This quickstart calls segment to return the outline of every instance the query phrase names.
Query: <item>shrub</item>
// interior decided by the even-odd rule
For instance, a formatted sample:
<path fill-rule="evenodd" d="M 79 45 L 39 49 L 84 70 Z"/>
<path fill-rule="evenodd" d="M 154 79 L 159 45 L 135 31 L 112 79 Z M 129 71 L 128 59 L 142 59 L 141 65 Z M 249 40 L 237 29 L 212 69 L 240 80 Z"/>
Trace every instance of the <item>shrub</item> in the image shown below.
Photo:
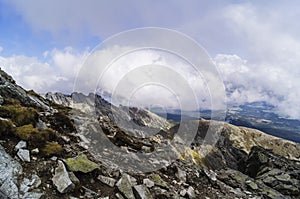
<path fill-rule="evenodd" d="M 37 120 L 38 120 L 38 114 L 36 110 L 32 108 L 24 107 L 23 107 L 19 105 L 6 105 L 0 107 L 0 117 L 9 118 L 17 125 L 15 126 L 24 126 L 22 125 L 30 124 L 35 125 Z"/>
<path fill-rule="evenodd" d="M 48 156 L 53 155 L 59 155 L 62 151 L 63 149 L 61 145 L 55 142 L 47 142 L 43 148 L 41 150 L 43 154 Z"/>
<path fill-rule="evenodd" d="M 40 147 L 38 148 L 44 147 L 44 146 L 48 141 L 52 141 L 57 139 L 57 136 L 54 130 L 51 129 L 39 130 L 36 128 L 34 128 L 30 123 L 29 125 L 25 125 L 17 128 L 16 133 L 17 136 L 21 139 L 29 142 L 29 144 L 35 147 Z"/>
<path fill-rule="evenodd" d="M 29 125 L 24 125 L 20 127 L 18 127 L 16 131 L 16 135 L 22 140 L 29 141 L 33 140 L 34 137 L 39 137 L 39 133 L 40 134 L 38 129 L 33 127 L 33 125 L 31 124 L 27 124 Z"/>
<path fill-rule="evenodd" d="M 4 104 L 7 105 L 20 105 L 20 101 L 18 99 L 12 98 L 4 98 Z"/>
<path fill-rule="evenodd" d="M 54 113 L 49 119 L 51 123 L 51 126 L 56 130 L 61 133 L 70 133 L 76 131 L 76 128 L 74 126 L 73 121 L 69 118 L 67 114 L 63 112 L 56 112 L 58 113 Z"/>
<path fill-rule="evenodd" d="M 5 136 L 11 135 L 14 130 L 14 126 L 12 122 L 9 120 L 0 119 L 0 137 L 3 138 Z"/>

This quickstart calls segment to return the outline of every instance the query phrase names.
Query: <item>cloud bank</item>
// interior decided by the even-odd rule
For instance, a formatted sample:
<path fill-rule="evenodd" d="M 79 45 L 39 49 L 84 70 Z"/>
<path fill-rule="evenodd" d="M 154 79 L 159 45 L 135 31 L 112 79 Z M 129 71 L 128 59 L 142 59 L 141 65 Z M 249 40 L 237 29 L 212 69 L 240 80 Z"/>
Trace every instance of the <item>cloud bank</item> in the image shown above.
<path fill-rule="evenodd" d="M 20 56 L 4 57 L 0 57 L 0 64 L 3 69 L 14 76 L 18 84 L 22 85 L 27 89 L 33 89 L 40 93 L 44 93 L 49 91 L 69 93 L 73 91 L 75 81 L 81 85 L 80 90 L 85 93 L 103 90 L 111 92 L 117 88 L 124 79 L 128 78 L 134 84 L 134 80 L 138 81 L 138 76 L 131 72 L 143 65 L 151 63 L 161 66 L 171 67 L 169 73 L 174 70 L 179 76 L 166 75 L 159 74 L 166 80 L 165 86 L 168 87 L 168 83 L 175 82 L 177 87 L 172 91 L 159 86 L 151 85 L 132 93 L 132 103 L 136 103 L 140 105 L 147 106 L 154 104 L 169 108 L 178 108 L 178 102 L 176 91 L 184 91 L 185 87 L 180 87 L 181 83 L 185 83 L 197 93 L 201 108 L 209 108 L 211 104 L 209 92 L 218 92 L 218 90 L 209 91 L 205 84 L 205 80 L 197 75 L 193 74 L 188 65 L 175 59 L 169 58 L 165 55 L 148 51 L 137 52 L 132 54 L 112 67 L 105 73 L 105 77 L 97 85 L 95 89 L 95 81 L 99 81 L 99 68 L 92 66 L 89 71 L 95 76 L 91 83 L 91 76 L 81 76 L 81 79 L 77 79 L 77 74 L 80 70 L 88 54 L 86 51 L 79 53 L 70 48 L 60 50 L 55 49 L 49 52 L 45 52 L 45 62 L 33 57 Z M 265 64 L 253 64 L 242 58 L 237 55 L 218 54 L 213 60 L 223 78 L 227 93 L 227 101 L 230 106 L 235 105 L 240 105 L 248 102 L 265 101 L 275 106 L 279 112 L 285 116 L 296 118 L 300 118 L 300 107 L 295 105 L 299 103 L 300 91 L 298 87 L 300 81 L 296 73 L 291 73 L 283 68 Z M 109 51 L 99 52 L 98 56 L 107 58 L 114 55 L 114 48 Z M 183 98 L 183 102 L 188 103 L 190 95 L 186 94 L 186 98 Z M 182 82 L 178 81 L 179 77 L 182 77 Z M 140 76 L 141 79 L 145 78 Z"/>
<path fill-rule="evenodd" d="M 137 1 L 88 1 L 83 4 L 81 1 L 55 1 L 47 2 L 25 1 L 7 1 L 19 14 L 22 19 L 36 32 L 46 31 L 56 38 L 64 39 L 88 36 L 96 36 L 103 38 L 123 30 L 144 26 L 158 26 L 176 29 L 188 34 L 204 45 L 211 55 L 220 72 L 227 90 L 229 104 L 236 105 L 256 101 L 266 101 L 274 105 L 281 114 L 295 118 L 300 118 L 300 108 L 299 104 L 300 90 L 300 53 L 299 4 L 296 0 L 284 4 L 279 1 L 266 2 L 258 1 L 252 1 L 248 3 L 233 3 L 236 1 L 210 1 L 205 3 L 198 1 L 191 1 L 187 4 L 183 4 L 178 1 L 165 1 L 161 3 L 150 1 L 143 2 Z M 89 51 L 77 51 L 71 48 L 67 48 L 62 50 L 54 49 L 44 53 L 44 58 L 20 55 L 4 56 L 0 57 L 0 64 L 6 71 L 14 76 L 18 83 L 29 89 L 34 89 L 40 92 L 53 91 L 72 92 L 74 80 Z M 138 58 L 142 60 L 157 59 L 157 55 L 140 54 Z M 109 51 L 102 52 L 105 59 L 113 55 L 113 48 Z M 148 98 L 155 95 L 149 88 L 149 92 L 139 94 Z M 187 70 L 183 74 L 189 75 L 191 85 L 194 77 Z M 81 89 L 88 88 L 89 79 L 81 80 L 88 82 Z M 112 75 L 107 77 L 112 82 L 117 81 Z M 120 74 L 125 71 L 115 71 L 110 74 Z M 205 92 L 200 92 L 205 96 Z"/>

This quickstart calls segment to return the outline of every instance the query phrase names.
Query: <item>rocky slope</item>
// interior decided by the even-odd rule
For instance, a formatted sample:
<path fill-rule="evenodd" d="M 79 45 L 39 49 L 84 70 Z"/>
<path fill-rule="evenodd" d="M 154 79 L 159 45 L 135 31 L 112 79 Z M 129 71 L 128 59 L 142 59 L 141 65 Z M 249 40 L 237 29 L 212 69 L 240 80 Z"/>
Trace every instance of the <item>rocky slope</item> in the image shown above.
<path fill-rule="evenodd" d="M 300 149 L 298 144 L 271 136 L 259 131 L 214 121 L 200 120 L 189 121 L 175 125 L 147 111 L 134 108 L 112 106 L 109 102 L 96 95 L 87 96 L 75 93 L 70 96 L 48 93 L 44 98 L 31 91 L 26 91 L 17 85 L 10 76 L 0 70 L 0 198 L 115 198 L 143 199 L 150 198 L 279 198 L 300 198 L 300 164 L 299 160 Z M 131 170 L 120 169 L 115 163 L 120 157 L 129 161 L 143 162 L 149 168 L 154 167 L 161 161 L 150 154 L 155 151 L 165 151 L 166 146 L 169 150 L 169 154 L 177 158 L 161 162 L 165 163 L 156 170 L 145 172 L 136 172 L 134 165 L 129 165 Z M 171 142 L 177 139 L 176 135 L 181 125 L 187 133 L 197 123 L 198 129 L 192 145 L 188 146 L 181 142 Z M 91 149 L 95 142 L 104 146 L 109 142 L 115 146 L 113 151 L 96 151 Z M 142 158 L 144 154 L 149 154 L 149 161 Z M 213 144 L 206 140 L 207 136 L 212 138 Z"/>

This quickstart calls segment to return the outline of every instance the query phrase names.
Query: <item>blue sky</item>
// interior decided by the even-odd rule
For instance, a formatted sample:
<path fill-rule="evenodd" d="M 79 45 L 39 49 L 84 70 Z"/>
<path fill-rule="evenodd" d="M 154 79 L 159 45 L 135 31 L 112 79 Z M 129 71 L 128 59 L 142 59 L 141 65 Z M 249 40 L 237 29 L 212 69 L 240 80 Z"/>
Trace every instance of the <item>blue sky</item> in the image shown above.
<path fill-rule="evenodd" d="M 71 92 L 76 73 L 84 59 L 92 49 L 102 41 L 110 36 L 125 30 L 150 26 L 168 28 L 185 33 L 201 44 L 207 51 L 221 71 L 228 94 L 228 101 L 233 104 L 240 104 L 256 101 L 267 101 L 275 106 L 283 115 L 300 118 L 300 110 L 299 106 L 300 92 L 298 85 L 300 85 L 300 27 L 299 23 L 300 15 L 300 1 L 271 1 L 213 0 L 201 1 L 193 0 L 189 1 L 169 0 L 162 1 L 156 0 L 149 1 L 129 0 L 125 1 L 117 0 L 104 1 L 90 0 L 86 1 L 72 0 L 34 1 L 0 0 L 0 66 L 13 76 L 17 82 L 27 89 L 34 89 L 40 92 L 52 91 Z"/>

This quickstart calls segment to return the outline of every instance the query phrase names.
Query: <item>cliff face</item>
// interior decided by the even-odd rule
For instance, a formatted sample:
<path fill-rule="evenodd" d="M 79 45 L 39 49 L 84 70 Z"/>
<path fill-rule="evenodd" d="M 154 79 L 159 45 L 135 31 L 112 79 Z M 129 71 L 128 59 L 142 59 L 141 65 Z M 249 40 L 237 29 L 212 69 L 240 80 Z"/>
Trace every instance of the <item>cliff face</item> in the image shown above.
<path fill-rule="evenodd" d="M 48 93 L 43 97 L 32 91 L 26 91 L 15 83 L 13 79 L 0 69 L 0 198 L 143 198 L 300 198 L 300 161 L 300 149 L 298 144 L 268 135 L 256 130 L 214 121 L 200 120 L 189 121 L 175 125 L 146 110 L 130 107 L 118 107 L 112 105 L 99 96 L 91 94 L 87 96 L 77 93 L 70 95 Z M 181 125 L 187 133 L 197 124 L 196 134 L 191 145 L 184 144 L 185 136 L 177 136 L 177 132 Z M 126 171 L 115 163 L 121 160 L 128 162 Z M 148 168 L 148 172 L 138 172 L 136 166 L 141 164 Z M 151 156 L 156 152 L 170 157 Z M 105 147 L 110 142 L 113 147 Z M 100 150 L 95 150 L 96 145 Z"/>

